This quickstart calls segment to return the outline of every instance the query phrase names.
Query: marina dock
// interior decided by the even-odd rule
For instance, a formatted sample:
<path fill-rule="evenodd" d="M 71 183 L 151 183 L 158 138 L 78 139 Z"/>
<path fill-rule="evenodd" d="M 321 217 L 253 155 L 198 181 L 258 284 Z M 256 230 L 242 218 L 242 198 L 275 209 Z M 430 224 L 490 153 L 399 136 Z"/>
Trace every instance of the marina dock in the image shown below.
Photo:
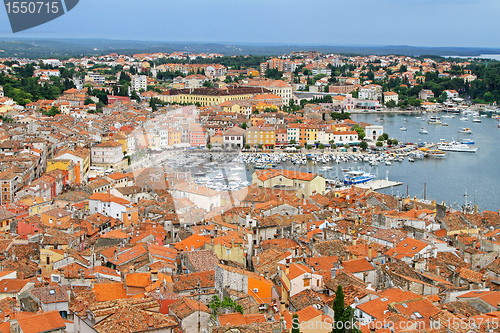
<path fill-rule="evenodd" d="M 404 183 L 395 181 L 391 181 L 384 179 L 376 179 L 364 183 L 353 185 L 360 188 L 378 190 L 389 188 L 402 185 Z"/>

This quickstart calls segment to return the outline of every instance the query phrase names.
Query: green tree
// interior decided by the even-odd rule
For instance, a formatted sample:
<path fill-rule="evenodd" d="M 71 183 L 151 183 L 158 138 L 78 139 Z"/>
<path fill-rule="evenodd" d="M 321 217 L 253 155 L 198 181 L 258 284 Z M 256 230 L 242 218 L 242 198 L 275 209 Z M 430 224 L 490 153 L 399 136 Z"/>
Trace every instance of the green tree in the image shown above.
<path fill-rule="evenodd" d="M 383 145 L 383 141 L 377 141 L 376 144 L 377 147 L 382 147 Z"/>
<path fill-rule="evenodd" d="M 322 150 L 325 148 L 324 144 L 320 143 L 322 144 L 319 144 L 318 148 Z"/>
<path fill-rule="evenodd" d="M 54 106 L 53 105 L 49 111 L 43 111 L 42 114 L 44 115 L 53 117 L 54 116 L 61 113 L 61 111 L 57 108 Z"/>
<path fill-rule="evenodd" d="M 248 127 L 246 122 L 244 122 L 241 126 L 242 129 L 246 130 L 247 128 Z"/>
<path fill-rule="evenodd" d="M 360 143 L 360 147 L 362 150 L 366 150 L 368 147 L 368 143 L 365 141 L 361 141 Z"/>
<path fill-rule="evenodd" d="M 353 309 L 349 306 L 345 307 L 344 295 L 343 290 L 341 285 L 338 285 L 337 289 L 335 293 L 335 299 L 332 308 L 334 312 L 334 316 L 332 333 L 359 333 L 362 332 L 355 327 L 352 327 L 355 322 L 354 317 L 354 313 Z"/>
<path fill-rule="evenodd" d="M 386 133 L 383 133 L 382 136 L 384 140 L 387 140 L 389 137 L 390 136 Z"/>
<path fill-rule="evenodd" d="M 293 145 L 297 144 L 296 143 L 296 141 L 297 140 L 293 139 L 292 140 L 291 139 L 289 143 Z"/>
<path fill-rule="evenodd" d="M 283 72 L 282 72 L 277 69 L 270 68 L 266 70 L 265 75 L 266 78 L 276 79 L 277 80 L 282 78 Z"/>
<path fill-rule="evenodd" d="M 396 102 L 395 101 L 391 99 L 391 100 L 388 101 L 384 104 L 389 108 L 394 108 L 396 106 Z"/>
<path fill-rule="evenodd" d="M 135 90 L 133 91 L 132 91 L 131 95 L 131 99 L 134 99 L 138 102 L 142 101 L 141 100 L 140 96 L 139 96 Z"/>
<path fill-rule="evenodd" d="M 384 138 L 381 134 L 377 139 L 377 141 L 384 141 Z"/>
<path fill-rule="evenodd" d="M 246 150 L 249 150 L 251 148 L 249 144 L 246 144 L 245 147 Z"/>
<path fill-rule="evenodd" d="M 300 333 L 300 325 L 299 321 L 298 316 L 297 314 L 293 314 L 292 319 L 292 328 L 291 333 Z"/>
<path fill-rule="evenodd" d="M 149 102 L 151 109 L 152 107 L 152 112 L 153 112 L 157 111 L 156 100 L 155 98 L 151 98 L 150 100 L 150 104 Z"/>
<path fill-rule="evenodd" d="M 353 126 L 353 130 L 354 130 L 358 133 L 358 137 L 360 140 L 364 139 L 366 135 L 365 132 L 363 128 L 356 124 L 356 125 Z"/>
<path fill-rule="evenodd" d="M 208 143 L 207 146 L 208 149 L 211 149 L 212 148 L 212 144 Z"/>
<path fill-rule="evenodd" d="M 344 143 L 344 148 L 347 149 L 351 148 L 350 147 L 350 146 L 347 142 L 345 145 Z"/>
<path fill-rule="evenodd" d="M 84 102 L 84 106 L 85 105 L 93 104 L 95 102 L 90 98 L 86 98 Z"/>

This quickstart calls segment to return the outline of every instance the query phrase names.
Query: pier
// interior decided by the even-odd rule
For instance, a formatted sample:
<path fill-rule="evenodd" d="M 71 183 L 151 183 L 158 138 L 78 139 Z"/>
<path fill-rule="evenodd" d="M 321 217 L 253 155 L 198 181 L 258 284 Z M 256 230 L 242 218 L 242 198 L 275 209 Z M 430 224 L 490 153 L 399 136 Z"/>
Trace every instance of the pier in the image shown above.
<path fill-rule="evenodd" d="M 365 189 L 379 190 L 393 187 L 402 185 L 404 183 L 395 181 L 391 181 L 384 179 L 376 179 L 363 183 L 354 185 L 354 186 Z"/>

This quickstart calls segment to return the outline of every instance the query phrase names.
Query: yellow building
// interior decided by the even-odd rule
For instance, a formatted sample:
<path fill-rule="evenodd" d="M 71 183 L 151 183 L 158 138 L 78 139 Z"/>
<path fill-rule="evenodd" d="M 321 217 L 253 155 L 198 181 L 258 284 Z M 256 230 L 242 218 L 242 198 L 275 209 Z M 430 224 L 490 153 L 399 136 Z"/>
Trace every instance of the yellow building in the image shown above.
<path fill-rule="evenodd" d="M 326 179 L 319 175 L 305 172 L 299 172 L 288 170 L 267 169 L 265 170 L 256 170 L 252 176 L 252 184 L 255 184 L 260 187 L 271 188 L 289 188 L 299 190 L 298 195 L 302 196 L 302 198 L 308 198 L 315 193 L 324 194 L 326 189 Z"/>
<path fill-rule="evenodd" d="M 260 74 L 258 70 L 252 68 L 248 68 L 250 69 L 247 69 L 247 76 L 258 77 Z"/>
<path fill-rule="evenodd" d="M 181 143 L 181 131 L 174 129 L 169 129 L 168 132 L 168 143 L 170 146 Z"/>
<path fill-rule="evenodd" d="M 108 141 L 115 141 L 121 144 L 122 146 L 122 153 L 126 153 L 124 152 L 128 151 L 128 139 L 125 135 L 118 133 L 112 133 L 108 135 L 102 137 L 102 140 L 103 142 Z"/>
<path fill-rule="evenodd" d="M 47 160 L 47 170 L 45 171 L 49 172 L 55 170 L 60 170 L 67 171 L 68 173 L 68 180 L 70 184 L 72 184 L 76 182 L 76 167 L 77 167 L 73 161 L 69 159 L 49 159 L 51 160 Z M 79 169 L 78 172 L 79 174 Z"/>
<path fill-rule="evenodd" d="M 50 210 L 41 213 L 41 219 L 42 223 L 46 226 L 51 227 L 62 229 L 67 229 L 69 226 L 69 221 L 71 218 L 71 213 L 63 209 L 58 208 L 54 208 Z"/>
<path fill-rule="evenodd" d="M 244 100 L 240 101 L 227 101 L 219 105 L 224 111 L 232 113 L 242 114 L 248 116 L 252 113 L 253 104 L 251 100 Z"/>
<path fill-rule="evenodd" d="M 19 200 L 20 202 L 25 204 L 29 206 L 29 216 L 38 215 L 39 217 L 42 213 L 47 211 L 51 209 L 51 200 L 45 200 L 41 197 L 26 197 L 24 198 Z"/>
<path fill-rule="evenodd" d="M 209 106 L 218 105 L 228 101 L 246 100 L 263 93 L 269 93 L 268 89 L 251 87 L 239 87 L 237 88 L 229 88 L 225 89 L 215 88 L 180 89 L 171 92 L 171 94 L 177 94 L 177 102 L 188 104 L 195 104 L 197 103 L 202 106 Z"/>
<path fill-rule="evenodd" d="M 11 212 L 6 209 L 0 207 L 0 232 L 5 232 L 10 233 L 10 226 L 12 222 L 15 218 L 15 215 Z"/>
<path fill-rule="evenodd" d="M 76 165 L 75 170 L 75 182 L 80 183 L 87 180 L 90 169 L 90 149 L 84 148 L 77 148 L 73 150 L 67 149 L 60 152 L 55 155 L 54 159 L 68 159 L 73 161 Z"/>
<path fill-rule="evenodd" d="M 252 147 L 256 147 L 260 145 L 264 147 L 274 147 L 275 143 L 275 129 L 271 127 L 251 127 L 245 131 L 246 139 L 246 143 Z"/>
<path fill-rule="evenodd" d="M 304 128 L 304 137 L 307 144 L 313 144 L 317 142 L 318 140 L 318 127 L 316 126 L 306 126 L 308 127 Z"/>
<path fill-rule="evenodd" d="M 246 266 L 246 257 L 245 253 L 244 240 L 236 235 L 233 237 L 226 235 L 212 238 L 211 243 L 206 243 L 204 248 L 210 250 L 217 256 L 219 260 L 225 260 L 235 262 L 241 265 Z"/>
<path fill-rule="evenodd" d="M 51 249 L 47 249 L 43 248 L 41 249 L 40 250 L 40 259 L 39 266 L 43 273 L 49 272 L 53 270 L 53 263 L 63 259 L 64 257 L 64 250 Z"/>

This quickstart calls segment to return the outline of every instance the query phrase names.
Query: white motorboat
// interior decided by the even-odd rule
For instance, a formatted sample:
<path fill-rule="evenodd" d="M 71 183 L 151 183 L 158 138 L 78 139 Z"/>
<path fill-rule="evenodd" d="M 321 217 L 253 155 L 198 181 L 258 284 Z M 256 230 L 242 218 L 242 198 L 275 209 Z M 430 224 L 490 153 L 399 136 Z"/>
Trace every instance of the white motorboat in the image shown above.
<path fill-rule="evenodd" d="M 438 144 L 438 149 L 443 151 L 460 152 L 467 152 L 474 153 L 476 152 L 478 148 L 472 147 L 469 145 L 453 141 L 451 142 L 445 142 Z"/>
<path fill-rule="evenodd" d="M 460 128 L 458 132 L 464 134 L 472 134 L 472 132 L 470 128 Z"/>

